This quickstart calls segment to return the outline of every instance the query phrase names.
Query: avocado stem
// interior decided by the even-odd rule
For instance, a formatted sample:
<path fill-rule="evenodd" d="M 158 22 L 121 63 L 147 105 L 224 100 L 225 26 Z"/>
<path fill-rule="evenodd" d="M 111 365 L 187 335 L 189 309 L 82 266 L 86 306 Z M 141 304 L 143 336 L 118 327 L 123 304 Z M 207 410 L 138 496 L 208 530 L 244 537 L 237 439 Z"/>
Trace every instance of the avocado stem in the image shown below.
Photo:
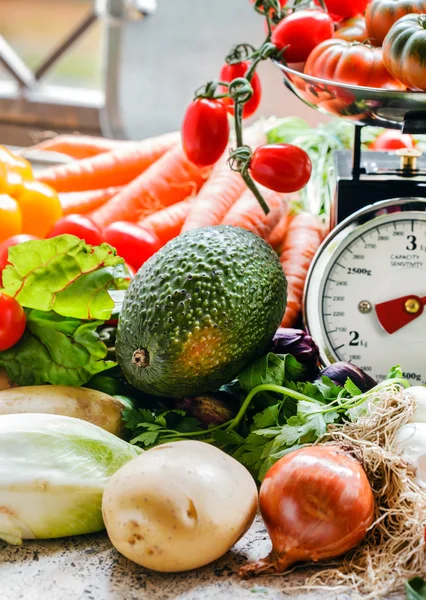
<path fill-rule="evenodd" d="M 144 348 L 140 349 L 135 350 L 132 356 L 132 364 L 140 368 L 146 368 L 149 364 L 149 355 L 148 351 Z"/>

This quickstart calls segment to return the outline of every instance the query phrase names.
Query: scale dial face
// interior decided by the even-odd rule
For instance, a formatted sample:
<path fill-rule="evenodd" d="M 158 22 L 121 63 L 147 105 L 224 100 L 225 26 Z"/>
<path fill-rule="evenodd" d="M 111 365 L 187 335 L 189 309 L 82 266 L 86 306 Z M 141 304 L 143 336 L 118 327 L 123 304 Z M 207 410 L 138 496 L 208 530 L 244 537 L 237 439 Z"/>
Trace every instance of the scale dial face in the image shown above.
<path fill-rule="evenodd" d="M 426 383 L 426 274 L 426 214 L 418 211 L 407 211 L 396 213 L 381 214 L 361 224 L 350 223 L 322 249 L 320 256 L 312 268 L 305 293 L 305 318 L 308 330 L 319 345 L 323 360 L 327 365 L 338 360 L 353 362 L 378 381 L 383 380 L 391 366 L 400 363 L 406 377 L 413 383 Z"/>

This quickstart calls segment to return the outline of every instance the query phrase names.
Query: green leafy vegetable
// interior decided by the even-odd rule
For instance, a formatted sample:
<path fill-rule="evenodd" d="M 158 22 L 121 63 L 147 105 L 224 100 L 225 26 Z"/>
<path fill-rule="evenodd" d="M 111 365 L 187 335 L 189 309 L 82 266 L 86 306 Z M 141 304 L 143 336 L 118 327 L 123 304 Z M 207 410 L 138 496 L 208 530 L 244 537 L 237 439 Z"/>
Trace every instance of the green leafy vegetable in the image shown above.
<path fill-rule="evenodd" d="M 405 587 L 406 596 L 407 600 L 426 600 L 426 582 L 420 577 L 416 577 L 406 582 Z"/>
<path fill-rule="evenodd" d="M 403 377 L 403 373 L 400 365 L 396 365 L 391 368 L 388 373 L 386 377 L 386 379 L 399 379 Z"/>
<path fill-rule="evenodd" d="M 100 339 L 97 329 L 102 322 L 96 321 L 85 322 L 78 319 L 64 317 L 52 312 L 44 312 L 30 309 L 27 313 L 27 330 L 23 337 L 15 346 L 8 350 L 0 353 L 0 365 L 5 368 L 11 380 L 21 385 L 40 385 L 45 383 L 78 386 L 86 384 L 92 376 L 116 365 L 116 363 L 106 359 L 108 350 L 106 346 Z"/>
<path fill-rule="evenodd" d="M 155 444 L 163 443 L 183 439 L 188 436 L 182 434 L 189 432 L 204 432 L 199 423 L 196 419 L 186 416 L 186 411 L 177 409 L 167 410 L 161 409 L 156 410 L 142 409 L 125 409 L 122 414 L 127 428 L 137 435 L 131 441 L 132 444 L 138 444 L 147 448 Z"/>
<path fill-rule="evenodd" d="M 348 392 L 350 396 L 354 397 L 362 394 L 362 392 L 358 386 L 357 386 L 348 378 L 345 383 L 344 389 Z"/>
<path fill-rule="evenodd" d="M 305 367 L 301 364 L 290 354 L 283 355 L 279 355 L 272 353 L 268 353 L 257 360 L 239 374 L 238 380 L 242 388 L 246 391 L 250 391 L 256 387 L 263 384 L 281 385 L 287 379 L 292 381 L 296 381 L 305 375 Z"/>
<path fill-rule="evenodd" d="M 0 424 L 0 504 L 10 510 L 0 512 L 0 538 L 11 544 L 20 544 L 25 538 L 54 538 L 85 534 L 104 529 L 101 507 L 103 491 L 110 477 L 123 465 L 140 454 L 140 450 L 101 428 L 82 420 L 57 415 L 37 414 L 14 414 L 2 416 Z"/>
<path fill-rule="evenodd" d="M 181 410 L 168 410 L 165 406 L 155 411 L 143 409 L 124 411 L 123 416 L 128 428 L 136 435 L 131 441 L 146 448 L 152 445 L 185 438 L 194 438 L 217 445 L 245 465 L 257 480 L 262 481 L 268 469 L 287 453 L 315 441 L 326 433 L 329 425 L 339 423 L 356 411 L 362 411 L 369 400 L 374 401 L 375 393 L 380 389 L 397 384 L 408 387 L 408 382 L 398 377 L 381 382 L 374 389 L 362 394 L 357 386 L 348 378 L 344 387 L 337 386 L 327 376 L 313 382 L 299 380 L 304 374 L 304 367 L 291 355 L 276 355 L 269 353 L 256 361 L 240 373 L 236 381 L 223 387 L 235 396 L 237 402 L 240 397 L 240 408 L 237 415 L 226 423 L 204 430 Z M 392 373 L 397 376 L 400 372 L 395 368 Z"/>
<path fill-rule="evenodd" d="M 291 397 L 286 396 L 277 404 L 269 407 L 254 417 L 251 430 L 244 443 L 237 449 L 233 455 L 252 472 L 253 476 L 261 481 L 271 466 L 291 449 L 313 442 L 326 433 L 328 423 L 340 422 L 341 416 L 337 411 L 325 408 L 327 399 L 322 396 L 316 386 L 310 383 L 295 385 L 305 392 L 314 391 L 311 397 L 296 403 L 292 402 Z M 287 410 L 289 399 L 295 408 L 295 412 L 290 417 Z M 336 387 L 335 399 L 342 389 Z M 292 386 L 290 382 L 284 383 L 290 390 Z M 312 397 L 316 395 L 319 399 Z"/>
<path fill-rule="evenodd" d="M 59 315 L 81 319 L 91 319 L 108 320 L 114 308 L 114 302 L 107 290 L 125 289 L 128 285 L 126 268 L 123 259 L 117 256 L 115 250 L 107 244 L 93 247 L 76 237 L 69 235 L 63 235 L 51 239 L 30 241 L 10 248 L 9 259 L 10 263 L 3 272 L 3 285 L 5 293 L 16 298 L 23 307 L 49 312 L 54 311 Z"/>

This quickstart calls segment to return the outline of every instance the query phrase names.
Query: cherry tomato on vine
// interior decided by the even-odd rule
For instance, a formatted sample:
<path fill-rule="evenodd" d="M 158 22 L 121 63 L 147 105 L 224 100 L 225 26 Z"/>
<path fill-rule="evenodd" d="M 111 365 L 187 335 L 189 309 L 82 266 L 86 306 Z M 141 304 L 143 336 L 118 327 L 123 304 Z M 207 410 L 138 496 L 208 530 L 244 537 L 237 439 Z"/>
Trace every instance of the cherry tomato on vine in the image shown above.
<path fill-rule="evenodd" d="M 253 94 L 249 101 L 244 104 L 243 113 L 243 118 L 248 118 L 254 114 L 260 104 L 261 98 L 261 83 L 258 74 L 255 73 L 250 82 L 253 89 Z M 235 64 L 226 64 L 222 67 L 219 78 L 221 81 L 230 82 L 237 78 L 244 77 L 245 76 L 251 64 L 247 61 L 243 61 Z M 233 115 L 234 113 L 234 102 L 229 98 L 225 98 L 221 100 L 227 105 L 228 112 Z"/>
<path fill-rule="evenodd" d="M 43 238 L 46 236 L 58 219 L 62 217 L 62 208 L 57 193 L 50 186 L 38 181 L 23 181 L 22 185 L 18 189 L 15 197 L 20 209 L 22 217 L 22 232 L 28 234 Z"/>
<path fill-rule="evenodd" d="M 308 182 L 310 178 L 312 169 L 311 161 L 307 153 L 303 150 L 293 145 L 287 144 L 271 144 L 259 147 L 254 152 L 250 164 L 250 173 L 254 180 L 269 189 L 282 193 L 291 193 L 302 189 Z"/>
<path fill-rule="evenodd" d="M 330 15 L 323 11 L 318 9 L 308 10 L 296 11 L 283 19 L 276 27 L 273 32 L 271 40 L 274 45 L 281 50 L 285 49 L 283 56 L 287 63 L 296 63 L 305 62 L 312 51 L 317 45 L 333 36 L 334 32 L 334 22 Z"/>
<path fill-rule="evenodd" d="M 8 262 L 8 256 L 9 248 L 13 246 L 21 244 L 21 243 L 33 240 L 37 240 L 38 238 L 34 236 L 23 234 L 18 234 L 7 239 L 0 244 L 0 281 L 1 279 L 1 272 L 6 266 Z"/>
<path fill-rule="evenodd" d="M 405 148 L 410 149 L 414 148 L 414 142 L 412 136 L 409 134 L 402 134 L 398 131 L 394 130 L 386 130 L 377 137 L 369 146 L 369 150 L 380 151 L 388 151 Z"/>
<path fill-rule="evenodd" d="M 104 231 L 104 237 L 105 241 L 116 249 L 118 255 L 124 259 L 126 263 L 137 270 L 156 252 L 160 249 L 161 245 L 160 241 L 151 233 L 133 223 L 125 222 L 116 222 L 106 227 Z"/>
<path fill-rule="evenodd" d="M 206 98 L 197 98 L 188 107 L 184 117 L 182 128 L 182 139 L 183 147 L 188 158 L 191 162 L 200 167 L 213 165 L 222 155 L 226 148 L 228 142 L 230 130 L 227 108 L 221 100 Z"/>
<path fill-rule="evenodd" d="M 1 317 L 0 322 L 0 352 L 8 349 L 15 345 L 21 338 L 25 330 L 26 324 L 26 317 L 23 309 L 16 299 L 0 292 L 0 313 Z"/>
<path fill-rule="evenodd" d="M 370 0 L 323 0 L 330 14 L 332 14 L 336 21 L 347 18 L 359 15 L 362 15 L 365 11 Z M 319 0 L 314 1 L 317 5 L 321 5 L 320 4 Z"/>
<path fill-rule="evenodd" d="M 80 238 L 90 245 L 97 246 L 102 243 L 102 233 L 99 227 L 89 218 L 81 215 L 73 214 L 64 217 L 58 220 L 48 235 L 49 238 L 64 234 L 70 234 Z"/>

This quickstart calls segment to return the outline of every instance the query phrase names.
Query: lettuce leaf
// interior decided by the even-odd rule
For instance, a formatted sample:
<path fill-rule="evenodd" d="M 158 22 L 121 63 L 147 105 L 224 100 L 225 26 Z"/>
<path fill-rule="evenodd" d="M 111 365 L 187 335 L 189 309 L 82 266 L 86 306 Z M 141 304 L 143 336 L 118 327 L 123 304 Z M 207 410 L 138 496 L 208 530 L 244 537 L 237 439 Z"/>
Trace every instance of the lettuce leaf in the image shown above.
<path fill-rule="evenodd" d="M 141 454 L 141 450 L 97 426 L 83 420 L 57 415 L 39 413 L 3 415 L 0 421 L 0 504 L 8 509 L 0 513 L 0 539 L 12 544 L 21 544 L 23 539 L 47 539 L 87 534 L 105 529 L 102 514 L 102 496 L 105 488 L 112 475 L 125 464 Z"/>
<path fill-rule="evenodd" d="M 106 243 L 93 247 L 73 235 L 63 235 L 51 239 L 31 241 L 9 248 L 9 264 L 2 273 L 4 293 L 16 298 L 23 307 L 47 312 L 54 311 L 61 316 L 83 319 L 109 320 L 114 308 L 114 302 L 110 295 L 109 290 L 127 289 L 128 285 L 128 275 L 123 259 L 117 256 L 115 250 Z"/>
<path fill-rule="evenodd" d="M 100 339 L 97 329 L 103 322 L 97 321 L 86 322 L 74 318 L 64 317 L 52 311 L 46 312 L 35 310 L 27 310 L 27 329 L 22 339 L 10 349 L 0 353 L 0 365 L 5 368 L 10 378 L 19 385 L 39 385 L 48 383 L 59 385 L 81 386 L 87 383 L 93 375 L 114 367 L 116 363 L 106 359 L 108 350 L 106 346 Z"/>

